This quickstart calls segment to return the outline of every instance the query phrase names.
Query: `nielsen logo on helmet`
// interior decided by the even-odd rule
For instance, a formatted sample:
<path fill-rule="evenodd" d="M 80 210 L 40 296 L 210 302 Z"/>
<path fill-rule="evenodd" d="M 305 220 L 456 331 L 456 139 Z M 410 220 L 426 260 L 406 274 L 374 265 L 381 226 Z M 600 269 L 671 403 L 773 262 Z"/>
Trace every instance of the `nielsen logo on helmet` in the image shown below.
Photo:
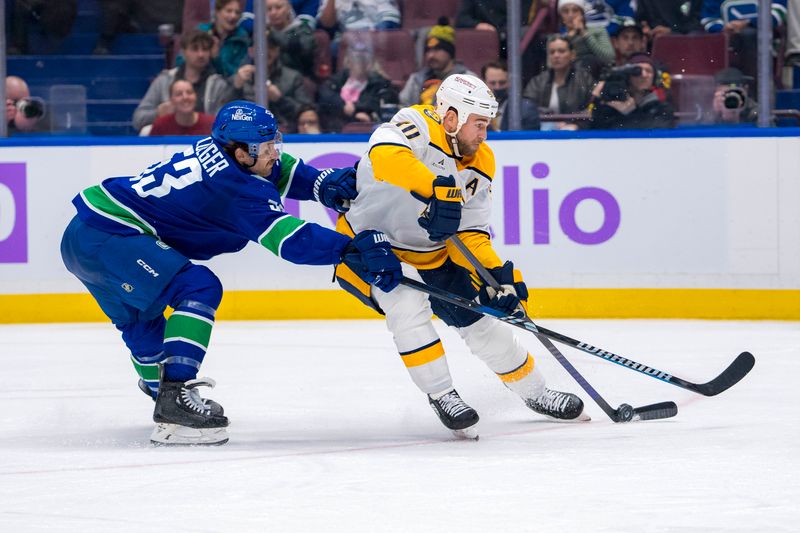
<path fill-rule="evenodd" d="M 247 112 L 240 108 L 233 113 L 231 120 L 249 121 L 253 121 L 254 117 L 252 113 Z"/>

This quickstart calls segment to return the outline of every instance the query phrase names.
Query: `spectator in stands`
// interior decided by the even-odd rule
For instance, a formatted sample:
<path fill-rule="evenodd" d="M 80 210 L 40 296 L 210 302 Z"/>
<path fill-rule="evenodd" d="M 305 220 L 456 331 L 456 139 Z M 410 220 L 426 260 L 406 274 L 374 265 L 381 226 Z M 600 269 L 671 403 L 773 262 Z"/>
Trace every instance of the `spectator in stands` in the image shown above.
<path fill-rule="evenodd" d="M 273 33 L 281 48 L 281 60 L 283 65 L 296 70 L 308 78 L 314 78 L 314 56 L 316 44 L 313 34 L 313 27 L 309 25 L 307 19 L 297 18 L 289 0 L 266 0 L 267 25 L 269 30 Z"/>
<path fill-rule="evenodd" d="M 11 11 L 5 14 L 11 22 L 10 29 L 8 55 L 28 54 L 28 47 L 29 27 L 34 24 L 38 26 L 39 31 L 47 40 L 47 52 L 55 52 L 70 32 L 77 14 L 77 0 L 62 0 L 58 2 L 41 0 L 16 0 L 12 2 L 6 1 Z"/>
<path fill-rule="evenodd" d="M 729 37 L 729 44 L 733 52 L 733 63 L 745 73 L 752 76 L 756 76 L 757 54 L 757 34 L 758 0 L 741 0 L 737 2 L 726 2 L 722 0 L 703 0 L 701 12 L 701 22 L 708 33 L 726 32 Z M 771 4 L 772 26 L 776 28 L 783 26 L 786 18 L 786 0 L 773 0 Z"/>
<path fill-rule="evenodd" d="M 7 76 L 5 81 L 6 91 L 6 110 L 7 130 L 9 135 L 19 132 L 37 132 L 44 131 L 44 124 L 42 120 L 45 113 L 44 103 L 41 99 L 31 98 L 28 85 L 22 78 L 15 76 Z"/>
<path fill-rule="evenodd" d="M 616 35 L 610 37 L 616 53 L 616 65 L 619 66 L 626 64 L 632 55 L 647 52 L 647 43 L 643 29 L 638 23 L 634 22 L 633 23 L 621 26 Z"/>
<path fill-rule="evenodd" d="M 586 3 L 585 22 L 587 28 L 602 28 L 611 36 L 616 35 L 621 26 L 631 24 L 635 22 L 636 18 L 635 8 L 636 0 L 588 0 Z"/>
<path fill-rule="evenodd" d="M 162 71 L 151 84 L 133 115 L 133 126 L 138 131 L 150 124 L 158 117 L 175 112 L 170 99 L 169 87 L 175 79 L 184 79 L 191 82 L 197 96 L 196 110 L 214 116 L 224 103 L 232 98 L 233 90 L 227 81 L 214 70 L 210 63 L 213 38 L 205 32 L 195 29 L 184 32 L 180 41 L 184 60 L 183 64 L 172 69 Z"/>
<path fill-rule="evenodd" d="M 319 0 L 291 0 L 290 4 L 295 17 L 300 22 L 306 25 L 313 31 L 316 27 L 316 18 L 319 11 Z M 245 9 L 239 22 L 239 26 L 246 30 L 249 36 L 253 34 L 253 25 L 254 13 L 253 0 L 247 0 L 245 4 Z"/>
<path fill-rule="evenodd" d="M 683 34 L 702 30 L 700 23 L 700 11 L 702 0 L 638 0 L 637 13 L 645 35 L 650 43 L 657 37 L 674 33 Z"/>
<path fill-rule="evenodd" d="M 271 32 L 267 32 L 267 67 L 268 77 L 266 90 L 269 110 L 274 114 L 282 131 L 295 131 L 295 118 L 301 106 L 305 104 L 311 104 L 313 100 L 307 90 L 301 74 L 297 71 L 283 65 L 281 61 L 281 50 L 278 42 Z M 240 99 L 255 101 L 255 67 L 253 63 L 254 50 L 251 46 L 248 50 L 248 56 L 233 77 L 234 99 Z"/>
<path fill-rule="evenodd" d="M 381 104 L 398 104 L 398 93 L 377 65 L 372 51 L 368 44 L 360 41 L 351 40 L 348 45 L 342 69 L 321 85 L 319 91 L 318 107 L 326 122 L 326 130 L 339 131 L 346 122 L 375 122 L 380 121 Z"/>
<path fill-rule="evenodd" d="M 786 54 L 786 66 L 796 66 L 800 67 L 800 0 L 788 0 L 787 11 L 787 31 Z"/>
<path fill-rule="evenodd" d="M 744 75 L 740 70 L 732 67 L 719 70 L 715 75 L 716 88 L 713 99 L 711 120 L 716 124 L 726 124 L 755 123 L 757 119 L 757 102 L 749 96 L 748 83 L 753 81 L 753 78 Z"/>
<path fill-rule="evenodd" d="M 630 57 L 628 65 L 640 68 L 638 76 L 633 72 L 599 81 L 592 93 L 592 127 L 596 129 L 624 129 L 669 128 L 674 126 L 674 109 L 668 98 L 668 87 L 664 86 L 664 79 L 650 56 L 646 54 L 640 54 Z"/>
<path fill-rule="evenodd" d="M 109 54 L 114 40 L 119 33 L 154 33 L 158 31 L 158 26 L 162 24 L 171 24 L 180 32 L 183 12 L 183 1 L 175 0 L 158 1 L 148 0 L 98 0 L 101 11 L 101 20 L 100 35 L 93 53 L 99 55 Z M 48 4 L 59 4 L 62 0 L 48 0 Z"/>
<path fill-rule="evenodd" d="M 297 131 L 298 134 L 318 134 L 322 133 L 319 114 L 313 105 L 308 104 L 301 106 L 296 117 Z"/>
<path fill-rule="evenodd" d="M 446 17 L 441 17 L 436 26 L 432 27 L 427 36 L 424 56 L 425 66 L 410 76 L 400 93 L 400 104 L 404 106 L 419 104 L 431 104 L 441 81 L 451 74 L 475 74 L 455 59 L 455 30 L 449 25 Z"/>
<path fill-rule="evenodd" d="M 588 6 L 586 0 L 558 0 L 558 10 L 563 26 L 563 33 L 571 39 L 576 59 L 576 67 L 589 71 L 593 78 L 597 79 L 603 67 L 613 64 L 615 57 L 615 52 L 608 34 L 604 28 L 596 27 L 587 27 L 585 16 Z"/>
<path fill-rule="evenodd" d="M 328 31 L 332 34 L 338 32 L 368 30 L 381 30 L 396 29 L 400 27 L 401 17 L 396 0 L 321 0 L 317 18 L 319 27 Z"/>
<path fill-rule="evenodd" d="M 207 32 L 214 40 L 214 45 L 212 49 L 212 63 L 217 72 L 226 78 L 236 73 L 242 61 L 246 58 L 248 48 L 250 44 L 250 38 L 245 30 L 238 26 L 242 11 L 239 0 L 214 0 L 214 13 L 212 22 L 199 25 L 198 29 Z"/>
<path fill-rule="evenodd" d="M 523 91 L 523 96 L 530 99 L 537 105 L 541 112 L 549 114 L 570 114 L 582 112 L 586 110 L 591 98 L 591 93 L 594 81 L 587 71 L 576 67 L 575 56 L 572 40 L 563 35 L 555 34 L 548 37 L 546 44 L 548 67 L 545 71 L 531 79 Z M 577 129 L 573 123 L 565 122 L 557 122 L 553 128 L 546 129 Z"/>
<path fill-rule="evenodd" d="M 490 121 L 490 130 L 495 131 L 509 131 L 509 116 L 507 112 L 509 80 L 507 67 L 505 63 L 498 61 L 494 61 L 484 65 L 481 70 L 481 77 L 486 84 L 493 92 L 498 103 L 498 110 L 496 116 Z M 524 96 L 521 100 L 521 130 L 538 130 L 540 126 L 539 113 L 536 103 Z"/>
<path fill-rule="evenodd" d="M 215 116 L 196 111 L 197 95 L 191 83 L 186 80 L 176 79 L 169 86 L 170 99 L 174 112 L 160 117 L 155 120 L 149 133 L 150 136 L 171 135 L 193 135 L 204 136 L 210 134 Z"/>
<path fill-rule="evenodd" d="M 478 30 L 497 32 L 500 43 L 501 56 L 505 57 L 506 53 L 507 27 L 507 0 L 462 0 L 461 5 L 455 18 L 455 26 L 459 28 L 470 28 Z M 525 26 L 532 22 L 536 10 L 535 1 L 529 0 L 520 0 L 520 12 Z"/>

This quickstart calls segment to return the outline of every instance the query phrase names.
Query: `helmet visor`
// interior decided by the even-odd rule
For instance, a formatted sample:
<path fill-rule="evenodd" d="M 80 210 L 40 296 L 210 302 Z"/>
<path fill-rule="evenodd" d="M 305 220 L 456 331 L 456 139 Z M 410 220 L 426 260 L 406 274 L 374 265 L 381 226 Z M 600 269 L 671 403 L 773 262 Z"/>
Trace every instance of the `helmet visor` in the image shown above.
<path fill-rule="evenodd" d="M 250 145 L 250 155 L 255 158 L 272 158 L 276 159 L 279 158 L 282 152 L 282 135 L 280 132 L 276 132 L 274 139 L 270 141 Z"/>

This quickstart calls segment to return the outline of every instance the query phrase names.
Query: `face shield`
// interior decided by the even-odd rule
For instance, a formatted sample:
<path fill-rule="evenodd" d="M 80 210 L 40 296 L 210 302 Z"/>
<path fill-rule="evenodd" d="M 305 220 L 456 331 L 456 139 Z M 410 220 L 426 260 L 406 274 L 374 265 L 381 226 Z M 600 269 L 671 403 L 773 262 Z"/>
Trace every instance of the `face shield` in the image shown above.
<path fill-rule="evenodd" d="M 249 145 L 249 155 L 255 159 L 278 159 L 282 151 L 282 135 L 280 132 L 276 132 L 274 139 L 270 141 L 259 143 L 253 143 Z"/>

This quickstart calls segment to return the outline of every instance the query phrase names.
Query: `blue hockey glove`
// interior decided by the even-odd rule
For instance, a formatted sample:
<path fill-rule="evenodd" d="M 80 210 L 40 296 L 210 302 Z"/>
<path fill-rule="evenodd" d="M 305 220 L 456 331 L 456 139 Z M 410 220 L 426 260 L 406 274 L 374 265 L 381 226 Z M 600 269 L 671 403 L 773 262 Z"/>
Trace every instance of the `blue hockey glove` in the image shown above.
<path fill-rule="evenodd" d="M 345 248 L 342 255 L 342 262 L 357 274 L 364 281 L 377 287 L 386 292 L 393 290 L 400 282 L 402 278 L 401 263 L 392 250 L 389 242 L 385 234 L 372 230 L 359 232 Z"/>
<path fill-rule="evenodd" d="M 515 317 L 521 318 L 527 315 L 527 306 L 528 292 L 527 287 L 522 278 L 520 271 L 515 270 L 511 261 L 506 261 L 503 266 L 488 270 L 501 286 L 501 291 L 496 291 L 491 287 L 484 284 L 479 290 L 479 299 L 482 304 L 495 308 Z"/>
<path fill-rule="evenodd" d="M 340 213 L 346 213 L 349 209 L 349 201 L 353 199 L 357 196 L 356 182 L 356 169 L 351 167 L 336 169 L 327 169 L 321 172 L 315 181 L 313 191 L 315 199 L 327 207 L 334 209 Z"/>
<path fill-rule="evenodd" d="M 424 199 L 429 204 L 418 219 L 418 224 L 428 232 L 430 240 L 436 242 L 444 241 L 456 233 L 461 221 L 462 197 L 461 189 L 456 184 L 455 178 L 451 176 L 438 176 L 433 182 L 433 196 L 429 199 Z"/>

